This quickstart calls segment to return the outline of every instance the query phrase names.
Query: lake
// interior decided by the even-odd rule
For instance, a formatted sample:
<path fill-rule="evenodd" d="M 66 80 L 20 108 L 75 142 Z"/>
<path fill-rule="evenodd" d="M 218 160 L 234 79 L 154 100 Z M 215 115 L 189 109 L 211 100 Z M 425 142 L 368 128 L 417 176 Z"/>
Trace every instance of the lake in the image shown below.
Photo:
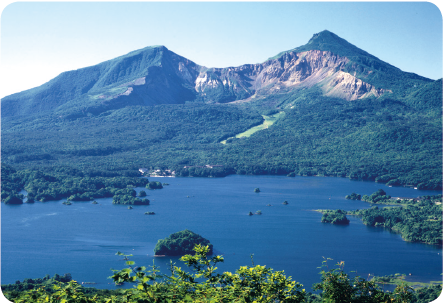
<path fill-rule="evenodd" d="M 112 281 L 106 278 L 112 274 L 111 269 L 121 269 L 125 267 L 121 258 L 115 255 L 117 251 L 134 255 L 132 259 L 140 266 L 156 264 L 167 274 L 171 258 L 178 266 L 183 266 L 176 257 L 153 257 L 153 250 L 157 241 L 181 230 L 188 229 L 210 240 L 214 247 L 215 254 L 224 255 L 225 261 L 219 265 L 219 271 L 235 271 L 240 265 L 251 265 L 251 253 L 255 264 L 265 265 L 276 270 L 284 270 L 286 275 L 303 284 L 308 291 L 312 291 L 311 286 L 320 280 L 319 272 L 323 257 L 333 258 L 328 267 L 334 268 L 336 262 L 345 261 L 345 271 L 355 271 L 366 279 L 371 274 L 382 276 L 397 273 L 413 274 L 406 279 L 414 281 L 441 280 L 443 247 L 403 241 L 400 236 L 385 229 L 364 226 L 359 218 L 348 216 L 351 224 L 344 226 L 321 223 L 321 215 L 313 209 L 336 209 L 351 210 L 367 208 L 371 205 L 360 201 L 345 200 L 345 196 L 354 192 L 362 195 L 371 194 L 381 187 L 391 196 L 413 197 L 440 194 L 442 191 L 423 191 L 400 187 L 390 187 L 372 182 L 354 181 L 344 178 L 318 177 L 247 176 L 232 175 L 224 178 L 149 178 L 153 180 L 171 184 L 160 190 L 145 190 L 151 202 L 149 206 L 136 206 L 130 211 L 127 206 L 112 205 L 112 198 L 97 199 L 97 205 L 86 202 L 75 202 L 68 206 L 61 204 L 64 200 L 41 203 L 14 205 L 1 204 L 1 283 L 6 284 L 27 278 L 39 278 L 48 275 L 71 273 L 72 277 L 79 282 L 97 282 L 92 287 L 114 289 Z M 247 216 L 250 211 L 262 210 L 262 215 Z M 145 211 L 154 211 L 156 215 L 145 215 Z M 260 188 L 260 193 L 253 193 L 254 188 Z M 285 200 L 289 201 L 288 205 L 281 204 Z M 137 193 L 144 188 L 136 188 Z M 123 287 L 133 287 L 128 283 Z"/>

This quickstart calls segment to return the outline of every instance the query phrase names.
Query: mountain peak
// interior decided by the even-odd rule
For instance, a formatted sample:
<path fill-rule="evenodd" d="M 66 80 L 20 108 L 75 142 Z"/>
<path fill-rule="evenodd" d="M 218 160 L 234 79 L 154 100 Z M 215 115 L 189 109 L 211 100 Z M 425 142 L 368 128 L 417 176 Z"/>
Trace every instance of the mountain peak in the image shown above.
<path fill-rule="evenodd" d="M 331 52 L 341 56 L 364 56 L 376 58 L 370 54 L 358 48 L 354 45 L 350 43 L 346 40 L 327 30 L 314 34 L 312 38 L 308 42 L 306 45 L 294 49 L 299 52 L 303 51 L 312 50 L 331 51 Z"/>
<path fill-rule="evenodd" d="M 315 43 L 318 41 L 332 41 L 336 40 L 341 41 L 346 41 L 335 34 L 327 30 L 325 30 L 318 33 L 315 33 L 309 41 L 308 43 Z"/>
<path fill-rule="evenodd" d="M 335 34 L 327 30 L 320 31 L 322 32 L 314 34 L 307 44 L 287 51 L 282 52 L 273 57 L 267 60 L 276 59 L 287 53 L 292 52 L 298 53 L 312 50 L 329 51 L 337 55 L 342 56 L 348 57 L 355 56 L 363 56 L 370 57 L 374 59 L 379 59 L 364 51 Z"/>

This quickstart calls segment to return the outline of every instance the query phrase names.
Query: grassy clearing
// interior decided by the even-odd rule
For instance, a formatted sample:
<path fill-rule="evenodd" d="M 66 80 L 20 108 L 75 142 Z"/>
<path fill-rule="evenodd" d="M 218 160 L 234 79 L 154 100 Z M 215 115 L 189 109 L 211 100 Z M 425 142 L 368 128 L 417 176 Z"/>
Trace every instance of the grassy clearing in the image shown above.
<path fill-rule="evenodd" d="M 238 134 L 235 136 L 236 138 L 249 137 L 256 132 L 262 130 L 269 128 L 269 126 L 273 125 L 277 120 L 285 115 L 283 111 L 270 116 L 262 115 L 262 116 L 264 120 L 262 124 L 260 125 L 255 126 L 243 132 Z M 219 143 L 225 144 L 228 139 L 234 138 L 235 137 L 231 137 Z"/>

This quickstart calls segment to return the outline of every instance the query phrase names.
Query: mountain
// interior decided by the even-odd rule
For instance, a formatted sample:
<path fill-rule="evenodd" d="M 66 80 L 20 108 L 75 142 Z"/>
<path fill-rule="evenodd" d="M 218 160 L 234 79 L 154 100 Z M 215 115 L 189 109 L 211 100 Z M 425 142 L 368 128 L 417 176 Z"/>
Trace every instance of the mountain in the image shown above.
<path fill-rule="evenodd" d="M 41 86 L 5 97 L 1 100 L 2 120 L 2 161 L 20 169 L 32 168 L 67 171 L 70 167 L 108 174 L 136 172 L 139 167 L 167 168 L 174 169 L 182 176 L 223 176 L 231 173 L 246 174 L 275 174 L 324 175 L 373 180 L 394 185 L 415 185 L 419 188 L 442 189 L 442 102 L 443 82 L 404 72 L 353 45 L 328 30 L 314 35 L 307 44 L 278 54 L 262 63 L 223 68 L 207 68 L 178 55 L 163 46 L 147 47 L 91 67 L 65 72 Z M 213 169 L 192 166 L 206 164 L 224 165 Z"/>
<path fill-rule="evenodd" d="M 193 88 L 193 81 L 200 67 L 188 60 L 175 54 L 162 46 L 145 48 L 97 65 L 73 71 L 65 72 L 41 86 L 5 97 L 2 101 L 2 112 L 4 117 L 19 115 L 29 115 L 38 113 L 59 112 L 89 112 L 96 113 L 106 109 L 117 108 L 123 105 L 154 105 L 159 104 L 182 103 L 186 100 L 194 100 L 195 94 Z"/>
<path fill-rule="evenodd" d="M 268 95 L 316 86 L 321 88 L 323 95 L 353 100 L 369 97 L 380 97 L 385 94 L 404 95 L 406 90 L 432 82 L 433 81 L 411 73 L 406 73 L 384 62 L 347 42 L 329 31 L 324 31 L 314 35 L 306 45 L 279 54 L 260 64 L 249 64 L 238 67 L 218 68 L 206 68 L 174 53 L 163 46 L 148 47 L 96 65 L 78 70 L 65 72 L 39 87 L 11 95 L 2 99 L 2 117 L 53 112 L 77 117 L 89 113 L 95 115 L 108 110 L 130 105 L 182 104 L 188 101 L 198 101 L 208 103 L 224 103 L 242 100 L 248 101 L 261 99 Z"/>

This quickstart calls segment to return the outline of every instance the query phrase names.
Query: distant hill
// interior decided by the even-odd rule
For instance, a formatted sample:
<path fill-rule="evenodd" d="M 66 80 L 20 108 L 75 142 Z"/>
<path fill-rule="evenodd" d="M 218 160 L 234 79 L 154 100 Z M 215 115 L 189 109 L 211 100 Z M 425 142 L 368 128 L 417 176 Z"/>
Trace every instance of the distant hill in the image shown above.
<path fill-rule="evenodd" d="M 90 67 L 63 73 L 41 86 L 2 98 L 2 161 L 20 169 L 32 167 L 49 169 L 59 167 L 97 168 L 108 171 L 136 171 L 140 167 L 175 168 L 181 176 L 219 176 L 232 173 L 247 174 L 273 174 L 328 175 L 373 180 L 436 189 L 442 187 L 442 80 L 431 80 L 412 73 L 407 73 L 383 61 L 328 31 L 323 31 L 314 35 L 306 45 L 282 52 L 262 63 L 223 68 L 207 68 L 178 55 L 163 46 L 148 47 Z M 225 166 L 214 171 L 183 168 L 189 165 L 221 164 Z M 263 125 L 265 118 L 280 113 L 272 123 Z"/>

